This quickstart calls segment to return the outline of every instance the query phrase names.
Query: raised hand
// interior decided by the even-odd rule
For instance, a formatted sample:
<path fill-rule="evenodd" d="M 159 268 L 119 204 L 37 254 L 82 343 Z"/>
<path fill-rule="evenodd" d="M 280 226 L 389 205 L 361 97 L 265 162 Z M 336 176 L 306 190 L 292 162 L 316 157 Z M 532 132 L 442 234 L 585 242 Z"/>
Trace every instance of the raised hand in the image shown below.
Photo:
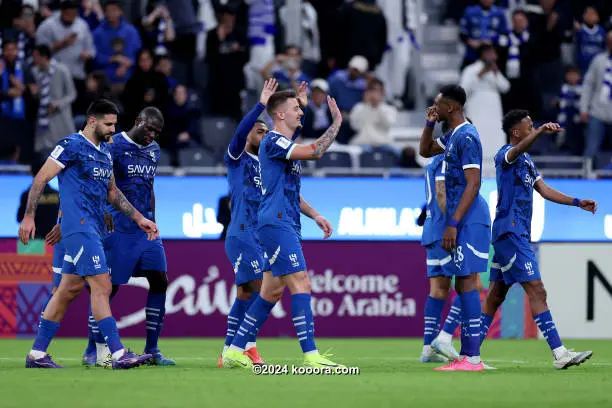
<path fill-rule="evenodd" d="M 430 106 L 432 107 L 427 108 L 427 121 L 436 123 L 439 120 L 438 113 L 435 107 L 434 106 Z"/>
<path fill-rule="evenodd" d="M 593 200 L 589 199 L 582 199 L 578 204 L 579 207 L 584 210 L 592 213 L 595 214 L 597 209 L 597 202 Z"/>
<path fill-rule="evenodd" d="M 272 94 L 274 94 L 278 88 L 278 84 L 275 78 L 271 78 L 267 80 L 266 80 L 263 87 L 260 98 L 260 102 L 264 105 L 267 105 L 267 103 Z"/>
<path fill-rule="evenodd" d="M 539 127 L 538 129 L 541 133 L 548 134 L 558 133 L 563 131 L 564 130 L 558 123 L 554 123 L 550 122 L 552 123 L 546 123 Z"/>
<path fill-rule="evenodd" d="M 298 102 L 302 108 L 308 105 L 308 83 L 304 81 L 300 83 L 300 85 L 297 92 L 297 98 Z"/>
<path fill-rule="evenodd" d="M 342 115 L 339 109 L 335 100 L 335 99 L 328 95 L 327 98 L 328 107 L 330 111 L 334 124 L 339 125 L 342 123 Z"/>

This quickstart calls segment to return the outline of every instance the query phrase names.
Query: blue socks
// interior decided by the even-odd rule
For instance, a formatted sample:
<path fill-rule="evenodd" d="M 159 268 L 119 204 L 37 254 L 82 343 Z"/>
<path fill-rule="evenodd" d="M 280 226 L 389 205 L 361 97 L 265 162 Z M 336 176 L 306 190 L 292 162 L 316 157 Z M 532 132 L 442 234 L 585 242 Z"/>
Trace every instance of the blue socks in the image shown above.
<path fill-rule="evenodd" d="M 300 293 L 291 295 L 291 304 L 292 318 L 301 347 L 304 353 L 312 352 L 317 350 L 314 339 L 314 320 L 311 305 L 311 294 Z"/>
<path fill-rule="evenodd" d="M 483 312 L 481 315 L 481 326 L 480 339 L 481 345 L 485 339 L 489 330 L 491 324 L 495 316 L 491 316 Z"/>
<path fill-rule="evenodd" d="M 425 304 L 424 315 L 424 345 L 428 347 L 438 334 L 440 324 L 441 316 L 445 302 L 446 301 L 429 296 Z"/>
<path fill-rule="evenodd" d="M 534 319 L 540 331 L 547 341 L 552 351 L 562 346 L 562 343 L 558 333 L 551 314 L 549 310 L 548 310 L 534 317 Z"/>
<path fill-rule="evenodd" d="M 99 329 L 102 334 L 105 341 L 109 348 L 111 353 L 113 354 L 118 351 L 124 349 L 119 336 L 117 327 L 115 319 L 111 316 L 98 321 L 98 325 Z"/>
<path fill-rule="evenodd" d="M 60 326 L 60 323 L 47 320 L 41 317 L 38 332 L 35 340 L 32 349 L 36 351 L 46 352 L 51 341 L 55 335 Z"/>
<path fill-rule="evenodd" d="M 259 296 L 259 292 L 252 292 L 252 294 L 248 304 L 248 307 L 250 307 L 255 301 Z M 257 333 L 258 331 L 253 334 L 249 334 L 248 344 L 249 343 L 255 343 L 256 341 Z"/>
<path fill-rule="evenodd" d="M 226 334 L 225 345 L 227 346 L 231 345 L 237 330 L 242 322 L 245 314 L 248 309 L 249 309 L 250 301 L 245 300 L 241 300 L 236 298 L 229 313 L 228 318 L 228 325 Z"/>
<path fill-rule="evenodd" d="M 256 335 L 259 329 L 263 326 L 275 304 L 267 301 L 260 296 L 257 296 L 245 314 L 242 322 L 239 327 L 230 347 L 241 351 L 245 349 L 247 343 L 251 337 Z"/>
<path fill-rule="evenodd" d="M 480 298 L 478 290 L 473 290 L 471 291 L 459 294 L 463 312 L 462 315 L 462 355 L 469 357 L 476 357 L 480 356 L 480 339 L 481 317 L 481 307 Z"/>
<path fill-rule="evenodd" d="M 448 333 L 452 336 L 459 325 L 461 320 L 461 301 L 460 296 L 457 295 L 453 301 L 451 308 L 446 319 L 442 330 L 447 333 Z"/>
<path fill-rule="evenodd" d="M 165 312 L 165 308 L 166 294 L 153 294 L 149 291 L 147 298 L 146 309 L 145 307 L 146 315 L 146 338 L 145 353 L 154 354 L 159 352 L 158 345 L 158 341 L 162 328 Z"/>

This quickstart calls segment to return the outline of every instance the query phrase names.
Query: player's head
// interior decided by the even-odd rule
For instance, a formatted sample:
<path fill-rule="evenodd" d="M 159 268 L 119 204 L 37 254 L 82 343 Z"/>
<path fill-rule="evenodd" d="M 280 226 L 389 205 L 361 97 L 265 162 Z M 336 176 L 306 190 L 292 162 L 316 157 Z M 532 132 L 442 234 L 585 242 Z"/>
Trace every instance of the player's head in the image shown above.
<path fill-rule="evenodd" d="M 2 45 L 2 50 L 3 56 L 6 61 L 13 62 L 17 59 L 19 51 L 17 40 L 14 38 L 9 37 L 9 38 L 3 40 Z"/>
<path fill-rule="evenodd" d="M 600 19 L 599 15 L 596 8 L 592 6 L 587 6 L 584 11 L 583 14 L 583 22 L 589 26 L 593 26 L 599 23 Z"/>
<path fill-rule="evenodd" d="M 495 47 L 491 44 L 483 44 L 479 49 L 479 57 L 481 61 L 485 62 L 485 64 L 490 65 L 497 61 L 498 57 Z"/>
<path fill-rule="evenodd" d="M 525 110 L 511 110 L 503 117 L 502 126 L 504 133 L 508 136 L 511 141 L 519 142 L 529 135 L 533 129 L 533 122 L 529 115 L 529 112 Z"/>
<path fill-rule="evenodd" d="M 529 23 L 527 15 L 524 10 L 518 9 L 513 12 L 512 17 L 512 22 L 513 28 L 516 32 L 521 33 L 527 30 Z"/>
<path fill-rule="evenodd" d="M 460 85 L 446 85 L 440 89 L 440 91 L 434 101 L 434 107 L 438 115 L 439 120 L 444 122 L 449 120 L 455 113 L 462 113 L 467 98 L 465 90 Z"/>
<path fill-rule="evenodd" d="M 273 120 L 276 128 L 279 125 L 283 124 L 289 131 L 294 132 L 301 127 L 301 119 L 303 115 L 303 112 L 299 105 L 297 98 L 297 94 L 294 91 L 288 90 L 286 91 L 276 92 L 269 98 L 267 106 L 267 111 Z"/>
<path fill-rule="evenodd" d="M 117 118 L 119 111 L 116 105 L 111 101 L 104 99 L 99 99 L 90 105 L 86 113 L 87 119 L 85 130 L 93 131 L 94 138 L 99 142 L 107 142 L 115 132 L 115 127 L 117 123 Z"/>
<path fill-rule="evenodd" d="M 51 50 L 48 46 L 43 44 L 38 44 L 40 45 L 36 45 L 32 53 L 32 57 L 34 64 L 40 67 L 46 67 L 49 63 L 51 59 L 52 55 Z"/>
<path fill-rule="evenodd" d="M 487 9 L 491 8 L 494 2 L 494 0 L 480 0 L 480 3 L 483 8 Z"/>
<path fill-rule="evenodd" d="M 581 78 L 580 69 L 575 65 L 571 65 L 567 67 L 566 66 L 565 75 L 565 80 L 568 84 L 572 85 L 576 85 L 580 82 Z"/>
<path fill-rule="evenodd" d="M 79 14 L 79 9 L 80 3 L 75 0 L 63 0 L 60 4 L 60 9 L 61 11 L 60 16 L 60 20 L 64 26 L 68 26 L 72 25 L 78 16 Z"/>
<path fill-rule="evenodd" d="M 262 120 L 257 120 L 255 124 L 249 133 L 247 137 L 247 144 L 250 145 L 251 149 L 254 153 L 258 153 L 260 144 L 263 137 L 267 134 L 269 130 L 266 122 Z"/>
<path fill-rule="evenodd" d="M 123 15 L 123 10 L 119 1 L 117 0 L 109 0 L 104 3 L 104 11 L 106 19 L 112 26 L 117 26 L 120 22 Z"/>
<path fill-rule="evenodd" d="M 158 138 L 162 131 L 164 126 L 164 119 L 163 115 L 159 109 L 154 107 L 145 107 L 139 114 L 135 122 L 135 126 L 130 133 L 135 142 L 141 145 L 146 146 L 150 144 Z"/>

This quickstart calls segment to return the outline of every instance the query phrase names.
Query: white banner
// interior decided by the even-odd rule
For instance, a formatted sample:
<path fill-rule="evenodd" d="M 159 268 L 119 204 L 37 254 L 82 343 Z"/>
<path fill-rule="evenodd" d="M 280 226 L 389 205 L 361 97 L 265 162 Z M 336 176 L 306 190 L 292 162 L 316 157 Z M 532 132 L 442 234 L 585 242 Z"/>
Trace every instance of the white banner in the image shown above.
<path fill-rule="evenodd" d="M 547 243 L 539 245 L 540 270 L 548 296 L 548 304 L 554 319 L 561 338 L 598 339 L 612 339 L 612 320 L 611 316 L 612 308 L 612 244 L 602 243 Z"/>

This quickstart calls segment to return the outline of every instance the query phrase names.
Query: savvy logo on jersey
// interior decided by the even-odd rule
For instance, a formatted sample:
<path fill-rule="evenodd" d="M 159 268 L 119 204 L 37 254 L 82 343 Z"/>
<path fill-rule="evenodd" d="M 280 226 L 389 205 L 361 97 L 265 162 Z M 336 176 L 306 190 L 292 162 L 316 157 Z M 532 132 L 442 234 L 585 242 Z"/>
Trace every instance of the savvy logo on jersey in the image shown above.
<path fill-rule="evenodd" d="M 132 177 L 133 176 L 154 176 L 156 172 L 157 166 L 153 165 L 139 165 L 131 164 L 127 166 L 128 168 L 128 176 Z"/>
<path fill-rule="evenodd" d="M 110 179 L 110 178 L 112 174 L 112 169 L 108 169 L 95 167 L 92 170 L 94 179 L 98 180 L 101 179 Z"/>

